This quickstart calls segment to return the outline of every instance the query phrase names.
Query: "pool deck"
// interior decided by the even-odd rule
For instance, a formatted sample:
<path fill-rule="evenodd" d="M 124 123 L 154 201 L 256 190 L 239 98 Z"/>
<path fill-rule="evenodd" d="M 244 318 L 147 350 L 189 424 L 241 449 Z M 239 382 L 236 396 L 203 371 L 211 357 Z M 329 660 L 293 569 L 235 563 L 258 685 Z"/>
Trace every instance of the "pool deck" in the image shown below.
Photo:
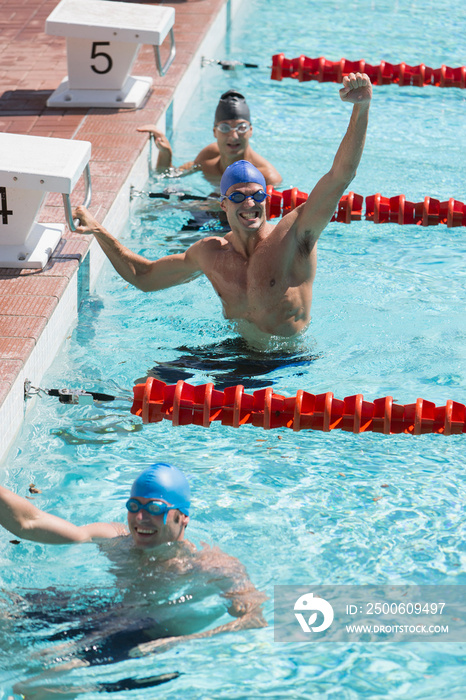
<path fill-rule="evenodd" d="M 47 108 L 46 101 L 67 74 L 65 37 L 51 36 L 44 34 L 45 21 L 57 4 L 57 0 L 0 0 L 0 132 L 88 141 L 93 145 L 90 164 L 93 192 L 91 210 L 115 235 L 119 234 L 128 216 L 131 186 L 141 189 L 149 176 L 149 144 L 147 135 L 136 131 L 137 126 L 151 122 L 168 131 L 176 123 L 200 77 L 202 56 L 217 57 L 216 50 L 224 36 L 229 23 L 243 0 L 184 0 L 139 2 L 143 4 L 175 7 L 176 58 L 164 77 L 157 74 L 152 46 L 142 46 L 131 74 L 153 77 L 153 89 L 144 106 L 138 110 L 68 109 Z M 0 268 L 0 461 L 21 425 L 25 413 L 24 383 L 27 378 L 37 387 L 74 323 L 81 298 L 92 288 L 104 259 L 99 247 L 92 237 L 73 234 L 66 227 L 62 239 L 43 271 Z M 52 194 L 47 197 L 38 221 L 65 223 L 65 217 L 61 194 Z M 81 178 L 71 198 L 74 205 L 83 201 L 84 185 Z M 161 49 L 163 62 L 168 54 L 168 37 Z"/>

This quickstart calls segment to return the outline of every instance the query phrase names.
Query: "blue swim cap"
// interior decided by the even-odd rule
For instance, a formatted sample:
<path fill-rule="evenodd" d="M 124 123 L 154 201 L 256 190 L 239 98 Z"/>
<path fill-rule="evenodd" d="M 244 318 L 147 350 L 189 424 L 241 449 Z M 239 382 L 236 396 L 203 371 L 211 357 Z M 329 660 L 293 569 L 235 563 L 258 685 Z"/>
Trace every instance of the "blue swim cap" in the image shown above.
<path fill-rule="evenodd" d="M 220 186 L 221 193 L 224 197 L 229 188 L 233 185 L 241 183 L 258 183 L 266 192 L 266 180 L 260 171 L 251 163 L 245 160 L 239 160 L 227 167 L 222 176 Z"/>
<path fill-rule="evenodd" d="M 186 478 L 182 472 L 177 468 L 166 463 L 155 463 L 147 468 L 137 477 L 132 486 L 131 491 L 131 497 L 155 499 L 162 499 L 175 507 L 189 517 L 190 499 L 190 488 Z"/>

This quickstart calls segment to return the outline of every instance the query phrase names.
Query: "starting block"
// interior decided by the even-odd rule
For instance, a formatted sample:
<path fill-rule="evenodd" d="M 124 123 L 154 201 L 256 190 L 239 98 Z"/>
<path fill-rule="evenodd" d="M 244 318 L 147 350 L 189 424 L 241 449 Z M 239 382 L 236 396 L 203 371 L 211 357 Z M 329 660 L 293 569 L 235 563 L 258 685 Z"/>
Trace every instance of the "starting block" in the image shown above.
<path fill-rule="evenodd" d="M 85 206 L 89 206 L 91 198 L 91 185 L 89 163 L 91 152 L 90 142 L 5 133 L 0 133 L 0 151 L 2 155 L 0 163 L 0 268 L 43 269 L 58 244 L 65 228 L 64 224 L 35 222 L 47 192 L 62 193 L 68 226 L 75 231 L 71 215 L 71 206 L 69 197 L 82 174 L 86 183 Z"/>
<path fill-rule="evenodd" d="M 65 36 L 67 40 L 68 75 L 47 101 L 47 107 L 139 108 L 150 91 L 153 82 L 152 77 L 139 77 L 129 76 L 141 43 L 153 45 L 157 67 L 161 75 L 165 74 L 174 59 L 176 51 L 173 28 L 175 16 L 174 8 L 152 6 L 104 0 L 62 0 L 47 18 L 45 25 L 45 32 L 52 35 Z M 159 48 L 169 33 L 171 41 L 170 53 L 165 64 L 161 64 Z"/>

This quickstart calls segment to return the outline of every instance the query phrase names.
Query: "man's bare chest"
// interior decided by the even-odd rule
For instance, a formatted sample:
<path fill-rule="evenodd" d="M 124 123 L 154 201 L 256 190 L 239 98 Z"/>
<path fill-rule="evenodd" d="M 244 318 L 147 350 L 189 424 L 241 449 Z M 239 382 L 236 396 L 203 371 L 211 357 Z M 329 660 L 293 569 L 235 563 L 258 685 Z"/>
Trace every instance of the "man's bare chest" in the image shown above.
<path fill-rule="evenodd" d="M 224 305 L 243 311 L 252 305 L 257 308 L 258 306 L 265 307 L 280 303 L 296 283 L 294 267 L 281 255 L 259 250 L 247 260 L 235 251 L 223 251 L 218 254 L 206 274 Z"/>

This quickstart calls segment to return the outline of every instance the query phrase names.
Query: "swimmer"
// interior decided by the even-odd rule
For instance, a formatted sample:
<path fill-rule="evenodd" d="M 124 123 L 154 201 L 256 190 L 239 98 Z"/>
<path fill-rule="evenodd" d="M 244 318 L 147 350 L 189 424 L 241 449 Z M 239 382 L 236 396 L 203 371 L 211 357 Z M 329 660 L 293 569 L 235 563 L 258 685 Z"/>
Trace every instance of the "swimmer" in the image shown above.
<path fill-rule="evenodd" d="M 124 597 L 114 610 L 93 617 L 88 615 L 79 630 L 83 635 L 76 653 L 80 665 L 100 663 L 109 655 L 115 661 L 139 654 L 131 650 L 138 645 L 158 642 L 157 649 L 165 648 L 183 640 L 209 637 L 216 633 L 267 626 L 260 607 L 267 597 L 254 588 L 242 563 L 215 547 L 204 546 L 201 550 L 185 539 L 185 531 L 189 521 L 190 505 L 190 487 L 182 471 L 166 463 L 156 463 L 145 469 L 134 481 L 127 503 L 127 528 L 121 523 L 97 522 L 79 526 L 38 509 L 35 504 L 0 486 L 0 524 L 17 537 L 46 544 L 98 543 L 112 562 L 117 581 Z M 227 613 L 234 619 L 207 630 Z M 38 604 L 35 599 L 32 606 L 36 617 Z M 186 598 L 180 598 L 182 590 L 186 590 Z M 106 540 L 113 540 L 111 547 L 105 544 Z M 73 642 L 72 649 L 77 649 L 77 642 Z"/>
<path fill-rule="evenodd" d="M 268 349 L 270 341 L 293 345 L 309 326 L 313 286 L 317 262 L 317 241 L 333 215 L 344 192 L 355 176 L 364 148 L 372 90 L 370 79 L 366 74 L 352 73 L 344 77 L 340 95 L 342 101 L 353 105 L 349 125 L 335 156 L 331 169 L 318 181 L 306 201 L 273 225 L 266 221 L 266 181 L 261 171 L 250 162 L 243 160 L 237 161 L 227 167 L 221 179 L 222 208 L 226 214 L 231 230 L 224 236 L 208 236 L 194 243 L 185 252 L 166 256 L 152 261 L 132 252 L 111 235 L 84 207 L 76 208 L 73 215 L 82 221 L 76 230 L 82 234 L 93 234 L 118 273 L 128 282 L 146 293 L 189 282 L 204 273 L 222 302 L 224 317 L 234 321 L 238 332 L 252 347 Z"/>
<path fill-rule="evenodd" d="M 201 170 L 206 178 L 213 184 L 218 186 L 221 177 L 227 166 L 238 160 L 246 159 L 254 164 L 264 176 L 267 184 L 276 185 L 280 183 L 282 178 L 275 168 L 264 158 L 253 151 L 249 144 L 253 129 L 251 124 L 250 111 L 244 96 L 235 90 L 231 89 L 222 94 L 215 112 L 213 131 L 216 141 L 202 149 L 195 159 L 176 168 L 176 175 L 186 174 L 195 170 Z M 139 132 L 147 132 L 153 137 L 158 151 L 157 170 L 161 172 L 169 170 L 172 166 L 172 148 L 166 136 L 151 124 L 138 127 Z"/>

